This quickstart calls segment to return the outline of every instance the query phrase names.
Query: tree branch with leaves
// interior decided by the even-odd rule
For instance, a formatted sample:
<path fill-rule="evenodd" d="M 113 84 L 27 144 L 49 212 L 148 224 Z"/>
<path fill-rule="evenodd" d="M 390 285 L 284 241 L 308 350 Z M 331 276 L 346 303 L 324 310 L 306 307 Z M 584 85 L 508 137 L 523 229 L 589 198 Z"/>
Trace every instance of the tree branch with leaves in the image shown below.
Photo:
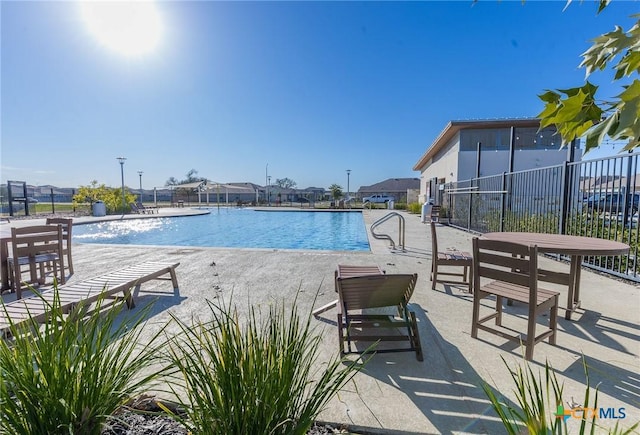
<path fill-rule="evenodd" d="M 613 140 L 627 140 L 624 150 L 629 150 L 640 146 L 640 82 L 637 78 L 640 68 L 640 18 L 628 31 L 624 31 L 621 26 L 594 39 L 591 47 L 581 55 L 583 60 L 579 66 L 587 72 L 584 86 L 561 90 L 548 90 L 538 97 L 545 103 L 544 109 L 538 116 L 541 120 L 541 129 L 554 124 L 562 137 L 563 146 L 577 138 L 584 137 L 586 141 L 585 152 L 597 147 L 608 137 Z M 598 101 L 595 96 L 599 87 L 588 81 L 592 73 L 610 68 L 615 71 L 614 82 L 621 82 L 622 92 L 609 101 Z M 608 5 L 610 1 L 599 1 L 599 13 Z M 637 19 L 640 15 L 633 15 Z"/>

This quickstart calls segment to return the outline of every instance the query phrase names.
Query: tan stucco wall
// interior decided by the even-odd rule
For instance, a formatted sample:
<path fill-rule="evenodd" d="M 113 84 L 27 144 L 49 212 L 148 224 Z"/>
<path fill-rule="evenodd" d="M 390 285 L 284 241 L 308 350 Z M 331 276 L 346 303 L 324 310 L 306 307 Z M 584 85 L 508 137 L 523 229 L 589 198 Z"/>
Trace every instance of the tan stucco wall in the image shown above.
<path fill-rule="evenodd" d="M 428 182 L 433 178 L 444 178 L 446 183 L 457 179 L 458 173 L 459 134 L 456 134 L 446 145 L 441 151 L 437 153 L 425 167 L 421 168 L 420 195 L 419 202 L 424 203 L 426 199 Z"/>

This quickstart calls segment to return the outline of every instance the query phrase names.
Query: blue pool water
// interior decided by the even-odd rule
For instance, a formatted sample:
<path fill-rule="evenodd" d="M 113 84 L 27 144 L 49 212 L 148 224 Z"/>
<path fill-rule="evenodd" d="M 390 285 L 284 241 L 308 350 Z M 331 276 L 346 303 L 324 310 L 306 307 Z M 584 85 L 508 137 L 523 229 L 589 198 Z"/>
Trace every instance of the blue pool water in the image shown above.
<path fill-rule="evenodd" d="M 291 249 L 362 251 L 369 251 L 369 246 L 362 214 L 357 212 L 263 211 L 248 209 L 213 209 L 210 214 L 185 217 L 173 217 L 112 221 L 74 226 L 73 237 L 76 242 L 91 243 L 215 247 Z"/>

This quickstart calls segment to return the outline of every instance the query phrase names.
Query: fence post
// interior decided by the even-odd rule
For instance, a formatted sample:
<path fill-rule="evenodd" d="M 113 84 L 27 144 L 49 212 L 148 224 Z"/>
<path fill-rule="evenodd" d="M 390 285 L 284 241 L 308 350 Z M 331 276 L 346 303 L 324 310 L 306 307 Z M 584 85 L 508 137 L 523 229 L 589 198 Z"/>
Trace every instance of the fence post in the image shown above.
<path fill-rule="evenodd" d="M 500 229 L 499 227 L 500 232 L 504 232 L 505 217 L 506 197 L 507 193 L 506 192 L 506 172 L 502 172 L 501 185 L 501 199 L 500 222 Z"/>
<path fill-rule="evenodd" d="M 449 182 L 448 196 L 447 194 L 449 203 L 447 209 L 447 225 L 451 225 L 451 222 L 453 214 L 453 203 L 454 201 L 452 193 L 451 193 L 454 188 L 454 185 L 452 181 L 450 184 Z M 447 192 L 447 187 L 445 183 L 445 189 Z M 456 187 L 457 185 L 457 181 L 455 185 Z"/>
<path fill-rule="evenodd" d="M 632 166 L 632 150 L 628 151 L 629 156 L 627 160 L 627 171 L 625 189 L 624 195 L 622 200 L 623 202 L 623 226 L 626 228 L 629 222 L 629 218 L 633 216 L 633 207 L 635 203 L 632 195 L 631 188 Z"/>
<path fill-rule="evenodd" d="M 561 179 L 563 184 L 561 191 L 561 211 L 560 215 L 558 233 L 561 234 L 566 234 L 566 222 L 568 217 L 569 211 L 569 207 L 571 187 L 572 183 L 568 166 L 568 162 L 564 161 L 562 168 L 562 175 Z"/>
<path fill-rule="evenodd" d="M 473 198 L 472 189 L 468 189 L 469 193 L 468 192 L 469 198 L 468 214 L 467 221 L 467 230 L 471 230 L 472 207 L 473 203 Z M 473 187 L 474 183 L 474 180 L 478 180 L 476 179 L 471 179 L 469 187 Z"/>
<path fill-rule="evenodd" d="M 50 196 L 52 207 L 52 213 L 55 214 L 55 208 L 54 195 L 53 188 L 51 188 L 50 191 Z"/>

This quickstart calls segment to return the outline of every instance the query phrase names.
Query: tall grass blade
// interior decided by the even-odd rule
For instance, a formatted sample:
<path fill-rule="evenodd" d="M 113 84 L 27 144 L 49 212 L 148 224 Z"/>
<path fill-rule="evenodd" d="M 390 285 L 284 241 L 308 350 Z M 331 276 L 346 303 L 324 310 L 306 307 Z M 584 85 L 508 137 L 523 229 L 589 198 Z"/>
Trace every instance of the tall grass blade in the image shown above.
<path fill-rule="evenodd" d="M 520 409 L 515 408 L 506 401 L 498 398 L 491 387 L 485 382 L 482 386 L 496 413 L 501 420 L 508 434 L 518 434 L 523 432 L 520 428 L 526 428 L 526 433 L 533 434 L 568 434 L 567 424 L 562 416 L 558 416 L 554 413 L 563 403 L 562 399 L 564 386 L 560 384 L 555 373 L 549 363 L 545 362 L 545 374 L 544 383 L 539 372 L 536 376 L 527 361 L 520 365 L 514 370 L 510 369 L 503 357 L 503 362 L 508 369 L 515 385 L 514 393 Z M 599 390 L 596 386 L 594 401 L 590 405 L 590 394 L 591 390 L 586 362 L 583 356 L 583 362 L 586 378 L 586 385 L 582 409 L 590 412 L 583 412 L 578 433 L 584 435 L 587 431 L 587 423 L 590 423 L 589 433 L 627 434 L 632 433 L 640 426 L 640 421 L 626 429 L 621 428 L 618 421 L 614 428 L 606 429 L 597 423 L 598 398 Z M 554 404 L 556 408 L 549 408 L 550 403 Z M 552 420 L 547 423 L 547 417 Z"/>
<path fill-rule="evenodd" d="M 145 344 L 139 343 L 142 322 L 148 310 L 141 310 L 129 320 L 117 324 L 115 320 L 124 305 L 118 301 L 104 311 L 106 300 L 101 298 L 91 307 L 81 303 L 69 314 L 63 312 L 56 283 L 54 286 L 55 295 L 52 304 L 42 299 L 51 315 L 42 326 L 33 317 L 21 324 L 10 323 L 11 338 L 0 341 L 0 434 L 99 434 L 106 418 L 131 397 L 147 389 L 162 370 L 144 371 L 157 360 L 156 335 Z"/>
<path fill-rule="evenodd" d="M 313 334 L 310 315 L 304 321 L 298 316 L 295 302 L 289 313 L 283 305 L 270 307 L 267 317 L 252 308 L 246 320 L 241 321 L 235 308 L 230 305 L 218 304 L 208 301 L 212 317 L 210 322 L 188 324 L 174 317 L 174 322 L 179 326 L 180 335 L 171 339 L 167 357 L 178 368 L 178 373 L 170 383 L 172 389 L 187 412 L 187 418 L 181 421 L 196 434 L 305 434 L 312 425 L 318 414 L 326 404 L 357 371 L 356 363 L 343 365 L 343 361 L 334 357 L 319 370 L 317 364 L 320 336 Z"/>

